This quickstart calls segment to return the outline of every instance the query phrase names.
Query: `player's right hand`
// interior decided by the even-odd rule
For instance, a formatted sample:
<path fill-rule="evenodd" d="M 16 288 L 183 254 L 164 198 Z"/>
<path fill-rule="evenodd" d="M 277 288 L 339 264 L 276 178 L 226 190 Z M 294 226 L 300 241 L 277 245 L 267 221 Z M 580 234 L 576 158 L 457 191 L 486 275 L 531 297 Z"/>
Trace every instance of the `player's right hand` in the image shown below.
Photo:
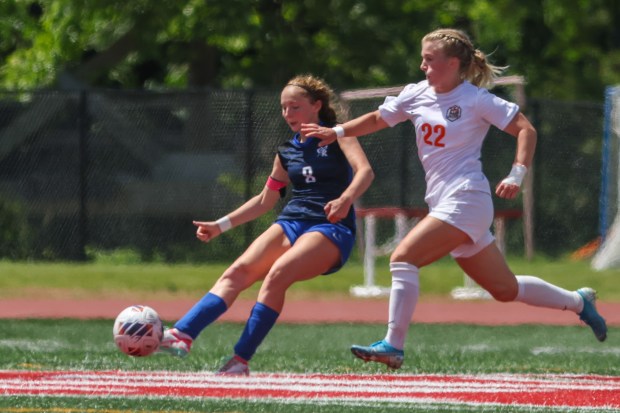
<path fill-rule="evenodd" d="M 320 139 L 319 147 L 326 146 L 334 142 L 337 138 L 336 133 L 332 128 L 324 127 L 313 123 L 308 124 L 302 124 L 300 130 L 302 134 L 308 137 L 314 137 Z"/>
<path fill-rule="evenodd" d="M 220 226 L 214 221 L 209 222 L 197 221 L 193 221 L 193 223 L 197 228 L 196 233 L 196 237 L 201 241 L 206 243 L 213 239 L 221 234 Z"/>

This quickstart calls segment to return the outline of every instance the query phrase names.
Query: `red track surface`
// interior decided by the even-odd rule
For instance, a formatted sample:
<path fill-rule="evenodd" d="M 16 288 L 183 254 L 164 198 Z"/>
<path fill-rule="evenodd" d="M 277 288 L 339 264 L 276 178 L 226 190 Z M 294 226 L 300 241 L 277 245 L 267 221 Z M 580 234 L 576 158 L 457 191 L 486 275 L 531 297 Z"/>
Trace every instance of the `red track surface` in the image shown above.
<path fill-rule="evenodd" d="M 493 301 L 460 301 L 448 299 L 431 301 L 423 301 L 419 303 L 413 318 L 413 322 L 428 323 L 466 323 L 486 325 L 542 324 L 561 325 L 577 325 L 581 322 L 573 312 L 536 308 L 520 303 L 501 303 Z M 115 318 L 122 309 L 134 304 L 146 304 L 157 310 L 162 319 L 171 321 L 179 319 L 195 302 L 194 300 L 148 300 L 136 302 L 127 299 L 111 300 L 103 300 L 91 299 L 78 301 L 72 300 L 47 300 L 10 299 L 0 301 L 0 318 Z M 350 322 L 385 323 L 388 309 L 387 299 L 364 299 L 344 298 L 340 300 L 290 300 L 285 306 L 279 322 L 302 323 L 325 323 Z M 238 300 L 220 320 L 224 321 L 245 322 L 254 303 L 249 300 Z M 599 310 L 610 326 L 620 326 L 620 303 L 598 302 Z"/>

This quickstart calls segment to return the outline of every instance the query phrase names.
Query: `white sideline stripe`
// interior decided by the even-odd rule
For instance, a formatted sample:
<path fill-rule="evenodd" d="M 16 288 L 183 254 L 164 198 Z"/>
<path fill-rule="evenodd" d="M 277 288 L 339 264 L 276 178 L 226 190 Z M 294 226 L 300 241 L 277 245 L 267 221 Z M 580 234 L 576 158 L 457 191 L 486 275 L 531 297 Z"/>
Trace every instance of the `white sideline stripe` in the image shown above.
<path fill-rule="evenodd" d="M 376 408 L 380 406 L 388 408 L 408 408 L 412 405 L 424 405 L 427 411 L 439 410 L 444 411 L 448 410 L 460 413 L 467 411 L 479 412 L 481 406 L 488 408 L 497 407 L 498 411 L 506 407 L 507 403 L 502 403 L 490 401 L 464 401 L 459 399 L 424 397 L 392 397 L 388 398 L 372 397 L 359 397 L 353 398 L 311 395 L 304 397 L 264 397 L 246 398 L 245 401 L 256 403 L 273 403 L 291 405 L 305 405 L 310 403 L 314 405 L 331 405 L 361 407 L 367 408 L 372 407 Z M 510 403 L 511 407 L 530 408 L 532 412 L 540 411 L 549 412 L 584 412 L 588 411 L 618 413 L 618 408 L 607 406 L 587 406 L 547 405 L 523 403 Z M 91 398 L 95 399 L 100 397 L 121 399 L 132 395 L 126 394 L 94 393 L 89 395 L 79 394 L 67 394 L 57 393 L 53 396 L 79 398 Z M 140 399 L 159 400 L 168 399 L 170 395 L 146 395 L 135 393 Z M 205 399 L 216 400 L 223 399 L 221 397 L 197 396 L 182 397 L 189 400 L 201 400 Z"/>
<path fill-rule="evenodd" d="M 251 389 L 323 393 L 328 392 L 361 393 L 384 393 L 391 394 L 469 392 L 481 393 L 510 392 L 543 392 L 553 390 L 620 390 L 620 381 L 574 376 L 512 376 L 508 375 L 494 376 L 437 376 L 440 380 L 429 380 L 425 377 L 403 376 L 406 380 L 383 379 L 371 376 L 366 379 L 345 379 L 341 376 L 333 376 L 309 377 L 301 375 L 257 375 L 253 377 L 224 377 L 206 373 L 194 375 L 190 373 L 174 374 L 163 372 L 154 374 L 137 372 L 126 375 L 121 372 L 119 377 L 107 373 L 101 374 L 78 372 L 74 374 L 64 372 L 57 374 L 52 373 L 45 377 L 33 379 L 4 379 L 0 385 L 1 390 L 24 390 L 28 389 L 96 391 L 107 390 L 133 393 L 135 389 L 141 389 L 146 387 L 167 388 L 235 389 L 240 390 Z"/>
<path fill-rule="evenodd" d="M 348 384 L 352 383 L 366 385 L 370 383 L 386 382 L 393 386 L 408 386 L 412 383 L 423 383 L 443 385 L 447 382 L 487 385 L 492 382 L 509 385 L 516 383 L 529 384 L 534 383 L 538 386 L 542 382 L 558 384 L 565 383 L 574 384 L 576 379 L 582 383 L 616 383 L 620 386 L 620 377 L 610 376 L 582 375 L 512 375 L 508 374 L 492 375 L 367 375 L 283 374 L 258 373 L 248 377 L 218 376 L 210 372 L 133 372 L 114 371 L 98 372 L 86 372 L 82 371 L 70 372 L 60 371 L 40 372 L 0 370 L 0 376 L 3 372 L 15 375 L 33 375 L 30 379 L 18 378 L 14 380 L 23 381 L 77 380 L 81 382 L 85 380 L 98 381 L 107 380 L 113 382 L 128 383 L 160 381 L 164 383 L 176 382 L 183 383 L 191 382 L 206 383 L 210 382 L 219 383 L 227 382 L 260 383 L 275 383 L 280 384 L 284 382 L 294 383 L 323 385 L 327 382 L 338 384 Z M 44 377 L 35 377 L 40 374 Z"/>
<path fill-rule="evenodd" d="M 602 376 L 582 374 L 492 374 L 470 375 L 435 375 L 431 374 L 413 375 L 387 374 L 383 375 L 343 374 L 308 374 L 256 373 L 248 377 L 219 376 L 211 372 L 182 372 L 160 371 L 102 371 L 98 372 L 78 371 L 43 372 L 45 381 L 52 377 L 60 379 L 71 378 L 78 380 L 100 380 L 106 378 L 117 381 L 143 381 L 150 382 L 157 380 L 168 382 L 172 381 L 187 382 L 235 382 L 242 381 L 247 383 L 254 382 L 262 383 L 267 382 L 280 383 L 284 381 L 323 384 L 327 381 L 334 383 L 349 383 L 356 382 L 365 384 L 383 381 L 393 384 L 406 385 L 423 381 L 442 383 L 447 381 L 482 382 L 486 385 L 490 382 L 525 383 L 551 382 L 556 383 L 580 381 L 585 382 L 615 382 L 620 383 L 620 377 L 612 376 Z M 15 371 L 7 370 L 0 370 L 0 375 L 4 372 L 15 374 Z M 36 374 L 36 372 L 23 371 L 24 374 Z"/>
<path fill-rule="evenodd" d="M 505 393 L 515 386 L 520 387 L 520 391 L 534 393 L 544 386 L 550 390 L 586 390 L 592 387 L 596 390 L 620 391 L 620 377 L 587 375 L 513 375 L 509 374 L 489 375 L 375 375 L 277 374 L 258 373 L 250 377 L 228 377 L 216 376 L 212 373 L 173 372 L 115 371 L 95 372 L 81 371 L 35 372 L 5 370 L 9 375 L 24 376 L 20 378 L 4 379 L 0 369 L 0 394 L 17 395 L 27 395 L 80 398 L 112 398 L 135 397 L 142 399 L 167 399 L 173 397 L 189 400 L 217 400 L 228 397 L 209 395 L 174 395 L 174 389 L 182 388 L 191 389 L 199 387 L 207 391 L 211 389 L 228 390 L 257 390 L 266 378 L 269 382 L 267 389 L 273 388 L 275 394 L 271 396 L 239 397 L 248 402 L 307 405 L 311 404 L 396 408 L 405 409 L 413 404 L 424 405 L 428 411 L 438 410 L 460 412 L 468 411 L 477 412 L 481 407 L 502 409 L 508 404 L 537 411 L 570 412 L 577 411 L 617 412 L 617 406 L 579 406 L 557 405 L 548 406 L 536 403 L 503 403 L 482 397 L 478 400 L 463 400 L 457 396 L 424 396 L 420 383 L 426 385 L 429 393 L 433 387 L 456 386 L 461 395 L 481 393 L 480 386 L 495 386 Z M 413 395 L 398 391 L 375 396 L 368 388 L 383 387 L 391 390 L 396 382 L 399 387 L 406 386 Z M 171 394 L 144 394 L 144 388 L 153 387 L 168 387 Z M 286 395 L 285 386 L 295 388 L 306 385 L 299 393 Z M 344 394 L 330 395 L 326 386 Z M 354 394 L 347 393 L 353 382 L 356 387 Z M 105 387 L 99 383 L 111 383 Z M 14 388 L 16 393 L 8 393 Z M 123 391 L 117 393 L 118 387 Z"/>
<path fill-rule="evenodd" d="M 38 380 L 6 379 L 0 384 L 0 389 L 31 386 L 38 387 L 42 385 L 53 386 L 75 386 L 79 388 L 103 386 L 113 387 L 168 387 L 191 388 L 221 388 L 258 389 L 280 389 L 293 390 L 318 388 L 322 391 L 359 391 L 361 387 L 366 392 L 387 392 L 392 393 L 411 392 L 414 384 L 416 392 L 426 391 L 430 392 L 467 391 L 486 392 L 509 391 L 586 390 L 620 390 L 620 380 L 616 383 L 584 381 L 580 382 L 533 381 L 525 382 L 468 382 L 434 381 L 419 380 L 414 382 L 345 380 L 289 380 L 285 378 L 278 380 L 268 380 L 240 378 L 218 378 L 212 377 L 208 380 L 197 381 L 171 378 L 158 380 L 148 379 L 128 379 L 124 380 L 106 379 L 99 377 L 91 377 L 76 379 L 46 379 Z"/>
<path fill-rule="evenodd" d="M 221 385 L 203 386 L 197 385 L 189 386 L 167 385 L 162 384 L 149 386 L 129 385 L 113 385 L 102 383 L 85 385 L 65 383 L 58 383 L 44 384 L 38 383 L 28 384 L 18 383 L 13 385 L 9 384 L 0 384 L 0 390 L 10 391 L 39 390 L 62 392 L 71 390 L 89 392 L 98 392 L 103 391 L 124 394 L 137 392 L 141 394 L 144 388 L 156 388 L 167 389 L 171 391 L 182 388 L 207 390 L 212 389 L 243 390 L 270 390 L 295 393 L 325 393 L 336 392 L 349 394 L 353 397 L 369 397 L 368 394 L 377 393 L 395 395 L 405 395 L 429 393 L 457 393 L 461 394 L 468 393 L 520 393 L 524 392 L 535 393 L 541 393 L 560 390 L 599 391 L 620 391 L 618 387 L 591 386 L 585 387 L 560 387 L 550 386 L 531 388 L 533 387 L 517 387 L 513 388 L 497 387 L 489 387 L 485 388 L 460 386 L 452 387 L 446 387 L 395 389 L 388 387 L 365 388 L 359 387 L 323 386 L 311 387 L 299 385 L 295 386 L 271 386 L 241 385 L 233 386 Z"/>

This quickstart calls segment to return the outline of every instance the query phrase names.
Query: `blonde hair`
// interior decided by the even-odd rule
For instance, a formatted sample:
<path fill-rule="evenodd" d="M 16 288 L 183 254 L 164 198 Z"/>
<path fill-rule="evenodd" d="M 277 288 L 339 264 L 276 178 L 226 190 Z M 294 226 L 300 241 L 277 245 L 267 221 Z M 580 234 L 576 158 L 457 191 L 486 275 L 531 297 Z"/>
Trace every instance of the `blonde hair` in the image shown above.
<path fill-rule="evenodd" d="M 438 42 L 446 56 L 459 58 L 460 64 L 460 72 L 462 78 L 479 87 L 490 87 L 507 67 L 494 66 L 487 61 L 487 56 L 480 50 L 476 49 L 466 33 L 458 29 L 442 28 L 429 33 L 423 37 L 422 42 Z"/>
<path fill-rule="evenodd" d="M 319 112 L 319 120 L 329 127 L 336 125 L 338 116 L 336 110 L 333 106 L 336 101 L 336 97 L 334 93 L 327 83 L 321 79 L 312 75 L 306 74 L 293 77 L 287 84 L 288 85 L 296 86 L 304 90 L 304 94 L 314 103 L 318 100 L 323 103 Z"/>

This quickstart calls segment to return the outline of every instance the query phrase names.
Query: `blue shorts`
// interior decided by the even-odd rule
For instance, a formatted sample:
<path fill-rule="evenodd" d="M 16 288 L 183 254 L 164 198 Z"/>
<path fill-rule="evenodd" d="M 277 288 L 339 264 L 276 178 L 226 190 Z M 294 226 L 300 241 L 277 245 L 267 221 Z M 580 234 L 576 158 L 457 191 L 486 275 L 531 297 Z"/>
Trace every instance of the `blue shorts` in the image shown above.
<path fill-rule="evenodd" d="M 292 246 L 300 236 L 309 232 L 319 232 L 329 239 L 340 250 L 341 260 L 340 264 L 333 267 L 323 275 L 334 273 L 339 270 L 347 261 L 353 248 L 355 241 L 355 231 L 344 225 L 339 223 L 319 223 L 309 220 L 277 220 L 275 223 L 281 226 Z"/>

